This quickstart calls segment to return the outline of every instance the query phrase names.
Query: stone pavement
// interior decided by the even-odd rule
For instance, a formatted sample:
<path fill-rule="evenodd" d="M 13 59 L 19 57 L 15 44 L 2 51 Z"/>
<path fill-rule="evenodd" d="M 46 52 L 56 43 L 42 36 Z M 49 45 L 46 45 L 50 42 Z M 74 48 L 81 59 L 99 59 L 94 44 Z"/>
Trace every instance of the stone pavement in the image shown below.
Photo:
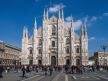
<path fill-rule="evenodd" d="M 0 81 L 20 81 L 31 77 L 36 76 L 39 74 L 43 74 L 40 72 L 41 73 L 32 72 L 26 73 L 26 77 L 23 78 L 22 76 L 22 72 L 17 72 L 17 73 L 12 71 L 8 73 L 3 73 L 3 78 L 0 78 Z"/>
<path fill-rule="evenodd" d="M 3 74 L 5 75 L 3 79 L 0 79 L 0 81 L 108 81 L 108 72 L 104 71 L 100 71 L 98 72 L 94 72 L 79 74 L 66 74 L 63 72 L 53 72 L 53 75 L 51 76 L 49 76 L 49 73 L 46 77 L 44 74 L 44 72 L 38 72 L 40 73 L 33 72 L 26 74 L 27 77 L 26 78 L 22 78 L 21 76 L 21 72 L 19 73 L 14 73 L 12 72 L 7 74 Z"/>

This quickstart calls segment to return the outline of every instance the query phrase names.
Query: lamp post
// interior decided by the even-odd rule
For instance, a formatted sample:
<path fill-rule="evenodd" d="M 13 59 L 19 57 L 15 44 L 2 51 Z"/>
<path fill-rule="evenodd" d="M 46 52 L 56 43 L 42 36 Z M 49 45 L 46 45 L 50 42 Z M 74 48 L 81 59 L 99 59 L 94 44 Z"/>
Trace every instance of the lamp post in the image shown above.
<path fill-rule="evenodd" d="M 57 18 L 57 68 L 58 66 L 58 16 Z"/>
<path fill-rule="evenodd" d="M 69 40 L 70 46 L 70 67 L 72 63 L 72 58 L 71 60 L 72 54 L 71 56 L 72 52 L 71 48 L 72 49 L 71 43 L 72 45 L 71 38 L 71 28 L 69 32 L 70 34 L 70 42 Z"/>
<path fill-rule="evenodd" d="M 104 66 L 105 64 L 105 53 L 106 49 L 108 46 L 106 45 L 102 45 L 101 48 L 103 49 L 104 53 Z"/>

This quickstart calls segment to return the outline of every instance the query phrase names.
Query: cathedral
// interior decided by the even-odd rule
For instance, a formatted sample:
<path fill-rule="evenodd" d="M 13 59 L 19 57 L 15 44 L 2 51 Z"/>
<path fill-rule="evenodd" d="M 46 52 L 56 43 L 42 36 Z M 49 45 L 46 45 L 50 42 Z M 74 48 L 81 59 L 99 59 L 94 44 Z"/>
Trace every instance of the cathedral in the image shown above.
<path fill-rule="evenodd" d="M 22 65 L 54 65 L 52 66 L 59 65 L 84 65 L 84 66 L 88 65 L 88 39 L 86 23 L 83 23 L 81 28 L 81 32 L 79 36 L 75 31 L 75 29 L 73 23 L 73 19 L 70 21 L 71 25 L 69 28 L 65 23 L 64 18 L 64 14 L 63 10 L 60 10 L 57 17 L 53 15 L 54 16 L 49 17 L 49 15 L 48 10 L 44 10 L 43 17 L 42 27 L 41 27 L 37 29 L 37 24 L 36 19 L 35 17 L 34 26 L 33 35 L 30 37 L 29 38 L 28 31 L 27 27 L 24 27 L 22 41 L 22 46 L 21 61 Z"/>

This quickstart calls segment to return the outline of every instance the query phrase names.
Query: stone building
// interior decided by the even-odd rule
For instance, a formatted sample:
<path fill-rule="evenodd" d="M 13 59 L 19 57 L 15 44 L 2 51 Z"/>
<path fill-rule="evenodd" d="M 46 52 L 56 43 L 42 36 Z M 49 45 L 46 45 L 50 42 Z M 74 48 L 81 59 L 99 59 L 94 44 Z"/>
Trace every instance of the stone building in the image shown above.
<path fill-rule="evenodd" d="M 87 65 L 88 63 L 88 39 L 86 23 L 83 23 L 82 27 L 81 28 L 81 34 L 79 37 L 78 35 L 75 31 L 75 29 L 73 25 L 73 20 L 69 23 L 71 23 L 71 27 L 68 27 L 65 23 L 64 18 L 64 14 L 63 10 L 58 12 L 58 17 L 54 16 L 54 15 L 50 17 L 49 16 L 48 10 L 44 10 L 43 19 L 42 28 L 41 26 L 38 30 L 37 28 L 37 24 L 36 19 L 35 17 L 34 28 L 33 34 L 30 38 L 28 35 L 28 31 L 27 27 L 24 27 L 22 41 L 22 48 L 21 63 L 25 65 L 31 64 L 36 65 L 64 65 L 69 64 L 74 65 L 78 65 L 82 64 L 83 65 Z"/>
<path fill-rule="evenodd" d="M 95 52 L 94 54 L 95 60 L 95 64 L 98 65 L 108 65 L 108 52 L 103 53 L 105 52 Z"/>
<path fill-rule="evenodd" d="M 20 62 L 21 58 L 20 60 L 21 49 L 16 47 L 3 42 L 0 42 L 0 64 L 4 66 L 9 66 L 20 65 L 20 64 L 21 60 Z"/>

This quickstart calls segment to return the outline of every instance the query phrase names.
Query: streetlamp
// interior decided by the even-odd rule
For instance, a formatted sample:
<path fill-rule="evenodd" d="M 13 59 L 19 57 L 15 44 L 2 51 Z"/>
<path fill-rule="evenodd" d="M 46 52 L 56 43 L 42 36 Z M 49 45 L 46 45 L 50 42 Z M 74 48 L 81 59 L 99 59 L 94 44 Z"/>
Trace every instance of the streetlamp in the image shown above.
<path fill-rule="evenodd" d="M 105 64 L 105 53 L 106 49 L 108 46 L 106 45 L 102 45 L 101 48 L 103 49 L 104 53 L 104 66 Z"/>
<path fill-rule="evenodd" d="M 72 58 L 71 60 L 72 56 L 71 54 L 72 52 L 72 48 L 71 43 L 72 45 L 71 38 L 71 28 L 69 32 L 70 36 L 69 42 L 70 44 L 70 67 L 72 63 Z M 72 23 L 72 22 L 71 21 L 71 23 Z"/>

